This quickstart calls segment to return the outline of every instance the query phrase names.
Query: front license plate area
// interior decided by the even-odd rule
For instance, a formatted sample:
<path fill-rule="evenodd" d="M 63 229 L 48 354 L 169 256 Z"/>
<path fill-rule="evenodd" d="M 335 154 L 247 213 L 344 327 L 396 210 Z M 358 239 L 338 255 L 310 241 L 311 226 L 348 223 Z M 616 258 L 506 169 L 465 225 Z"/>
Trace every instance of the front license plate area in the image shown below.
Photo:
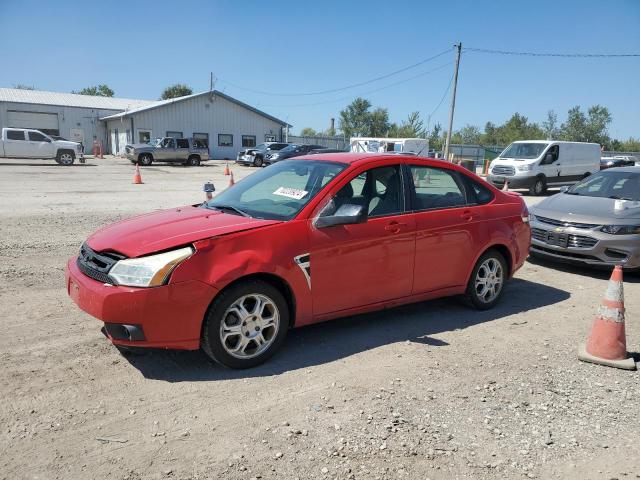
<path fill-rule="evenodd" d="M 566 248 L 568 243 L 568 235 L 564 233 L 547 232 L 545 240 L 547 244 L 560 247 Z"/>

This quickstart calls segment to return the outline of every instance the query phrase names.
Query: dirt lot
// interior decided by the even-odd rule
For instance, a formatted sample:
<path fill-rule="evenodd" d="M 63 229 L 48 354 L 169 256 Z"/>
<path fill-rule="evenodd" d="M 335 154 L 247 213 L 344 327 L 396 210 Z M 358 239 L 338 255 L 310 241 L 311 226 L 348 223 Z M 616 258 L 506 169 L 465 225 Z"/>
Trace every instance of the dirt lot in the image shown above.
<path fill-rule="evenodd" d="M 506 478 L 617 479 L 640 478 L 640 374 L 577 362 L 576 347 L 584 340 L 606 286 L 608 273 L 529 262 L 508 286 L 502 303 L 492 311 L 479 313 L 466 308 L 455 299 L 443 299 L 291 331 L 283 350 L 266 365 L 249 371 L 229 371 L 211 363 L 199 352 L 154 351 L 142 356 L 123 356 L 99 333 L 99 323 L 79 310 L 66 296 L 63 270 L 66 259 L 76 253 L 84 238 L 101 225 L 136 213 L 203 200 L 202 183 L 212 179 L 219 189 L 227 184 L 220 164 L 201 167 L 154 166 L 143 169 L 144 185 L 131 185 L 132 167 L 126 161 L 109 158 L 67 168 L 48 162 L 0 161 L 0 425 L 0 479 L 131 479 L 164 478 L 187 479 L 315 478 L 400 479 Z M 627 331 L 630 350 L 637 351 L 640 338 L 640 277 L 626 276 Z M 251 168 L 233 166 L 236 179 L 255 171 Z"/>

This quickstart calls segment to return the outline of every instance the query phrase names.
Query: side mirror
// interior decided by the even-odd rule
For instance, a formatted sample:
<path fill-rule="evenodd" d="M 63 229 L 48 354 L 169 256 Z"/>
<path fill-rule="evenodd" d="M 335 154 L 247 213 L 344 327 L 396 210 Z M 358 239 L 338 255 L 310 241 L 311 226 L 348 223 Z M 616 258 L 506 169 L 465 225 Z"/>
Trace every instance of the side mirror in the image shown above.
<path fill-rule="evenodd" d="M 45 137 L 43 141 L 47 143 L 52 143 L 52 140 L 50 138 L 46 137 Z"/>
<path fill-rule="evenodd" d="M 366 222 L 367 216 L 364 206 L 351 204 L 344 204 L 338 208 L 338 210 L 331 216 L 318 217 L 315 222 L 316 228 L 323 228 L 340 225 L 357 224 Z"/>

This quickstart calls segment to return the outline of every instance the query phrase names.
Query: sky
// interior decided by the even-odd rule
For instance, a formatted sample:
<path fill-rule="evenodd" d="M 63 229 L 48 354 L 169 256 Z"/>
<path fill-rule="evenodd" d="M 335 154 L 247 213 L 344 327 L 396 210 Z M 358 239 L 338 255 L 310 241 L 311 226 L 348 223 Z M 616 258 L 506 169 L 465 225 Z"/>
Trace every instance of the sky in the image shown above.
<path fill-rule="evenodd" d="M 0 43 L 3 47 L 0 87 L 28 84 L 42 90 L 68 92 L 104 82 L 121 98 L 157 99 L 168 84 L 185 83 L 198 93 L 209 89 L 211 71 L 215 77 L 215 88 L 292 124 L 294 134 L 306 126 L 323 131 L 356 96 L 368 98 L 374 106 L 387 107 L 391 121 L 401 122 L 413 111 L 419 111 L 427 125 L 447 124 L 455 53 L 452 45 L 462 41 L 463 48 L 459 73 L 454 130 L 469 124 L 483 127 L 486 121 L 502 124 L 516 111 L 536 122 L 543 122 L 549 110 L 554 110 L 562 122 L 568 109 L 579 104 L 584 110 L 595 103 L 608 107 L 614 118 L 609 130 L 613 138 L 640 137 L 640 58 L 558 58 L 486 54 L 463 49 L 469 48 L 533 52 L 609 54 L 614 53 L 640 53 L 640 0 L 428 1 L 238 1 L 119 1 L 99 2 L 67 0 L 48 1 L 0 0 Z M 381 80 L 371 81 L 442 53 L 439 57 Z M 321 94 L 302 94 L 339 90 Z"/>

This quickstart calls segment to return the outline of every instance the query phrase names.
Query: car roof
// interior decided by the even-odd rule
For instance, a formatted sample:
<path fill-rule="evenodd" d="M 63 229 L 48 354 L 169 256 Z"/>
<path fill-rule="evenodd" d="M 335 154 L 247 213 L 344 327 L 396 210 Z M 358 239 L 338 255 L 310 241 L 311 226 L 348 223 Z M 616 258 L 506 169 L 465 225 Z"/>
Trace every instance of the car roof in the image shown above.
<path fill-rule="evenodd" d="M 347 152 L 345 153 L 322 153 L 311 155 L 307 155 L 295 157 L 295 160 L 310 160 L 314 161 L 323 160 L 351 164 L 363 160 L 371 161 L 383 158 L 389 158 L 395 160 L 402 159 L 403 155 L 383 153 L 355 153 Z M 423 160 L 427 160 L 450 166 L 452 164 L 441 159 L 436 159 L 405 154 L 404 157 L 414 162 L 416 159 Z M 318 158 L 321 154 L 322 158 Z"/>

